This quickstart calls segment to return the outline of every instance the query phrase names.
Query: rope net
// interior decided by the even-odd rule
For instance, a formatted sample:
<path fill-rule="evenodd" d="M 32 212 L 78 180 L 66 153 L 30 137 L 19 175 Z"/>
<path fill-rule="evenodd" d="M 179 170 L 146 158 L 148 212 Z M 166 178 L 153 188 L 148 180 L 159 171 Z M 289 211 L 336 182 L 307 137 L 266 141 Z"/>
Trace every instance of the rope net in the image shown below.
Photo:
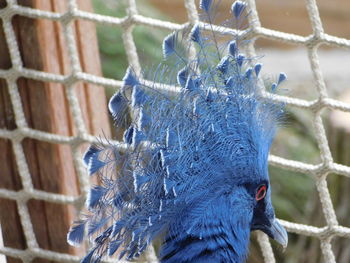
<path fill-rule="evenodd" d="M 135 0 L 128 0 L 127 16 L 120 18 L 95 14 L 79 10 L 75 0 L 68 0 L 69 7 L 65 14 L 34 9 L 18 5 L 16 0 L 7 0 L 7 6 L 0 10 L 0 16 L 12 64 L 10 69 L 0 69 L 0 78 L 6 80 L 17 127 L 15 130 L 0 129 L 0 137 L 11 141 L 23 189 L 16 191 L 0 188 L 0 198 L 9 199 L 16 202 L 27 245 L 25 251 L 4 246 L 0 247 L 0 253 L 29 262 L 35 258 L 40 258 L 62 262 L 78 262 L 80 257 L 67 254 L 46 250 L 39 247 L 34 232 L 27 204 L 29 199 L 33 199 L 66 205 L 71 204 L 78 208 L 88 192 L 89 186 L 89 179 L 81 160 L 81 153 L 78 147 L 83 144 L 96 142 L 96 138 L 88 133 L 79 104 L 74 87 L 78 80 L 97 85 L 112 87 L 116 89 L 121 87 L 122 81 L 105 78 L 83 72 L 80 64 L 72 27 L 72 23 L 77 19 L 123 28 L 123 42 L 129 64 L 133 67 L 136 72 L 141 72 L 140 62 L 132 33 L 135 25 L 143 25 L 149 27 L 165 29 L 170 31 L 182 29 L 195 24 L 199 19 L 198 11 L 194 0 L 184 0 L 184 4 L 187 11 L 188 21 L 182 25 L 139 15 Z M 280 220 L 285 228 L 290 232 L 320 239 L 321 248 L 325 262 L 336 262 L 331 246 L 331 240 L 335 237 L 342 237 L 350 239 L 350 228 L 339 225 L 332 203 L 326 180 L 328 174 L 338 174 L 343 176 L 350 177 L 350 167 L 333 162 L 320 112 L 326 108 L 343 111 L 350 112 L 350 105 L 329 97 L 319 63 L 318 48 L 321 44 L 350 49 L 350 40 L 333 36 L 324 32 L 318 10 L 316 0 L 307 0 L 306 5 L 313 31 L 308 37 L 272 30 L 261 26 L 258 14 L 254 0 L 247 0 L 251 13 L 249 17 L 250 29 L 246 37 L 250 39 L 263 38 L 297 45 L 306 47 L 311 68 L 313 73 L 314 83 L 318 93 L 318 99 L 311 101 L 284 96 L 263 93 L 269 99 L 285 103 L 290 107 L 302 108 L 312 112 L 314 131 L 320 152 L 321 160 L 320 164 L 310 164 L 271 155 L 269 159 L 271 165 L 285 169 L 311 175 L 315 181 L 324 216 L 327 224 L 323 227 L 318 227 Z M 55 74 L 24 68 L 11 19 L 15 14 L 35 19 L 47 19 L 59 22 L 62 26 L 66 41 L 70 60 L 71 72 L 67 75 Z M 64 85 L 74 123 L 77 128 L 77 134 L 73 136 L 64 136 L 41 131 L 30 128 L 26 121 L 16 80 L 21 77 L 42 81 L 59 83 Z M 28 138 L 51 143 L 69 145 L 73 153 L 74 164 L 77 171 L 81 196 L 77 197 L 51 193 L 34 189 L 21 141 Z M 265 262 L 272 263 L 276 261 L 268 238 L 260 232 L 257 236 Z M 251 41 L 249 51 L 254 55 L 254 41 Z M 177 87 L 167 87 L 176 93 Z M 114 142 L 122 148 L 125 146 L 120 142 Z"/>

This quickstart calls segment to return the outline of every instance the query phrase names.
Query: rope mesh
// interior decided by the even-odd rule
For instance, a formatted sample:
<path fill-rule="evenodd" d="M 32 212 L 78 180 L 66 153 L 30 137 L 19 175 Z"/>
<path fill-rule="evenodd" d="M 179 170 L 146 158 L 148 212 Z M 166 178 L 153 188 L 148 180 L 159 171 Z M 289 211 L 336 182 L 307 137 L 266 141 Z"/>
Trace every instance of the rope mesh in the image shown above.
<path fill-rule="evenodd" d="M 7 6 L 0 10 L 0 15 L 12 64 L 10 69 L 0 69 L 0 77 L 6 81 L 15 117 L 17 128 L 13 130 L 0 129 L 0 137 L 11 141 L 23 189 L 19 191 L 0 189 L 0 197 L 16 201 L 28 249 L 20 250 L 8 247 L 0 247 L 0 253 L 20 259 L 24 262 L 29 262 L 36 257 L 63 262 L 79 262 L 79 257 L 39 248 L 30 218 L 27 203 L 29 199 L 33 199 L 62 204 L 72 204 L 78 206 L 83 198 L 50 193 L 34 189 L 21 142 L 25 137 L 52 143 L 71 145 L 73 156 L 78 175 L 82 197 L 86 196 L 89 184 L 81 159 L 79 146 L 84 143 L 92 143 L 97 140 L 88 133 L 83 120 L 82 114 L 74 88 L 75 84 L 79 81 L 116 88 L 121 87 L 122 81 L 105 78 L 82 72 L 78 56 L 72 25 L 73 21 L 79 19 L 90 21 L 96 23 L 121 27 L 123 31 L 123 41 L 129 63 L 137 73 L 141 71 L 137 50 L 132 34 L 134 25 L 142 25 L 150 27 L 166 29 L 173 31 L 192 25 L 198 21 L 198 13 L 194 0 L 183 0 L 188 16 L 188 22 L 184 24 L 178 24 L 146 17 L 139 14 L 135 0 L 128 0 L 127 17 L 119 18 L 95 14 L 79 10 L 75 0 L 69 0 L 69 7 L 66 13 L 57 13 L 34 9 L 18 5 L 16 0 L 7 0 Z M 271 165 L 311 175 L 315 180 L 327 225 L 323 227 L 317 227 L 289 222 L 281 220 L 284 227 L 290 232 L 319 239 L 325 262 L 336 262 L 330 243 L 334 236 L 350 238 L 350 228 L 339 225 L 332 203 L 326 181 L 327 175 L 331 173 L 350 177 L 350 167 L 334 163 L 327 140 L 324 126 L 322 122 L 321 111 L 326 108 L 350 112 L 350 105 L 328 97 L 325 81 L 319 65 L 318 48 L 321 44 L 350 49 L 350 40 L 329 35 L 324 32 L 315 0 L 307 0 L 306 4 L 313 31 L 311 35 L 305 37 L 269 29 L 261 26 L 254 0 L 247 0 L 251 11 L 250 20 L 251 30 L 247 33 L 249 38 L 263 38 L 303 46 L 307 48 L 315 85 L 318 92 L 318 99 L 311 101 L 278 95 L 264 94 L 269 99 L 285 103 L 290 106 L 306 109 L 313 113 L 313 125 L 321 156 L 321 163 L 315 165 L 287 159 L 271 155 L 269 159 Z M 11 20 L 14 14 L 36 19 L 47 19 L 61 23 L 66 40 L 70 59 L 71 71 L 69 75 L 60 75 L 24 68 Z M 54 82 L 64 84 L 74 123 L 78 131 L 76 136 L 64 136 L 31 129 L 26 121 L 16 80 L 21 77 L 47 82 Z M 260 232 L 257 236 L 265 262 L 275 262 L 274 255 L 268 238 Z M 254 54 L 254 44 L 252 40 L 250 50 Z M 169 87 L 169 89 L 176 91 L 176 87 Z M 122 147 L 123 143 L 115 142 Z"/>

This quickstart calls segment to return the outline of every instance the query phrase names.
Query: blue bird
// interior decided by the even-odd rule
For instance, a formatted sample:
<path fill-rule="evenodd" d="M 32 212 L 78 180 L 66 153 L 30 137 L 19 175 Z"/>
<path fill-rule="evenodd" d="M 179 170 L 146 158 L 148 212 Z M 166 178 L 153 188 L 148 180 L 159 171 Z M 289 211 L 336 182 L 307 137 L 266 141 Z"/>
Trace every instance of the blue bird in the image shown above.
<path fill-rule="evenodd" d="M 254 65 L 256 58 L 246 58 L 238 48 L 245 42 L 237 37 L 227 43 L 227 33 L 214 31 L 212 24 L 214 1 L 202 0 L 200 4 L 205 22 L 198 23 L 187 33 L 175 32 L 166 37 L 163 43 L 163 52 L 166 62 L 156 68 L 151 76 L 153 81 L 146 81 L 129 67 L 123 80 L 123 86 L 110 100 L 109 109 L 117 125 L 129 124 L 123 139 L 126 147 L 121 148 L 114 144 L 90 146 L 84 157 L 89 173 L 98 177 L 100 185 L 92 187 L 86 204 L 87 209 L 74 224 L 68 234 L 68 242 L 73 245 L 81 244 L 87 235 L 94 244 L 82 262 L 98 262 L 106 256 L 118 255 L 129 260 L 136 258 L 156 239 L 162 240 L 159 256 L 162 263 L 196 262 L 229 262 L 240 263 L 246 261 L 251 230 L 261 230 L 282 245 L 287 246 L 287 232 L 276 219 L 271 200 L 271 191 L 268 172 L 268 154 L 277 126 L 283 115 L 284 105 L 265 99 L 260 92 L 265 84 L 260 76 L 261 64 Z M 247 8 L 245 2 L 237 1 L 231 7 L 232 19 L 234 25 L 240 24 Z M 192 41 L 197 51 L 194 59 L 188 59 L 189 48 L 188 39 Z M 270 89 L 272 93 L 286 77 L 282 72 L 277 82 L 272 84 Z M 169 85 L 180 87 L 179 94 L 175 95 L 166 91 Z"/>

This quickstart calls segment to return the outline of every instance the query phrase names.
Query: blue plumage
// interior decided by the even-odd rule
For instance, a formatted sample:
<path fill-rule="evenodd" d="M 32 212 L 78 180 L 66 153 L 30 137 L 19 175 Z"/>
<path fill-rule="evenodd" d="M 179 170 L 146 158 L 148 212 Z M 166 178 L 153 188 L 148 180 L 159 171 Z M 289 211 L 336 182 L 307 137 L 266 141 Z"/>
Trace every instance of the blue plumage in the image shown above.
<path fill-rule="evenodd" d="M 176 52 L 176 47 L 177 35 L 174 33 L 169 35 L 164 39 L 163 44 L 163 55 L 165 59 L 169 58 L 172 54 Z"/>
<path fill-rule="evenodd" d="M 126 73 L 123 79 L 123 82 L 124 86 L 128 86 L 132 87 L 136 86 L 140 84 L 136 76 L 135 75 L 134 71 L 130 68 L 129 68 Z"/>
<path fill-rule="evenodd" d="M 128 106 L 128 102 L 121 92 L 117 92 L 117 93 L 113 95 L 113 96 L 110 100 L 108 107 L 109 107 L 109 110 L 112 114 L 112 117 L 115 119 L 121 116 L 120 113 L 121 113 L 125 112 Z M 113 114 L 114 113 L 119 113 L 117 114 Z"/>
<path fill-rule="evenodd" d="M 259 63 L 255 65 L 254 68 L 254 69 L 256 76 L 259 76 L 260 70 L 261 72 L 262 64 Z"/>
<path fill-rule="evenodd" d="M 206 12 L 208 13 L 211 8 L 213 0 L 203 0 L 201 1 L 200 2 L 200 8 Z"/>
<path fill-rule="evenodd" d="M 231 9 L 233 14 L 236 19 L 240 19 L 241 16 L 245 9 L 247 5 L 245 2 L 239 1 L 235 1 L 237 2 L 233 2 L 235 3 L 233 4 Z"/>
<path fill-rule="evenodd" d="M 87 206 L 89 209 L 93 209 L 94 208 L 100 203 L 101 199 L 102 198 L 104 197 L 106 190 L 104 187 L 100 186 L 96 186 L 92 188 L 91 188 L 87 201 Z"/>
<path fill-rule="evenodd" d="M 83 242 L 84 236 L 85 235 L 86 221 L 79 221 L 81 220 L 77 221 L 76 220 L 75 224 L 71 229 L 69 235 L 69 240 L 70 244 L 75 245 L 77 245 Z"/>
<path fill-rule="evenodd" d="M 238 49 L 237 46 L 236 41 L 231 41 L 228 46 L 229 52 L 231 56 L 235 57 L 237 54 Z"/>
<path fill-rule="evenodd" d="M 286 81 L 286 77 L 287 78 L 285 73 L 280 73 L 278 80 L 278 85 L 282 83 L 285 79 Z"/>
<path fill-rule="evenodd" d="M 99 262 L 103 256 L 112 255 L 119 251 L 119 257 L 137 258 L 151 242 L 158 238 L 164 240 L 159 255 L 162 262 L 244 262 L 248 249 L 250 231 L 260 229 L 283 245 L 287 243 L 286 232 L 276 220 L 271 202 L 267 164 L 268 153 L 275 133 L 276 125 L 283 111 L 283 105 L 268 101 L 261 96 L 262 81 L 259 77 L 261 64 L 252 65 L 254 60 L 239 53 L 239 38 L 227 43 L 220 40 L 221 35 L 213 32 L 206 35 L 200 25 L 195 25 L 189 36 L 197 47 L 197 58 L 190 62 L 180 54 L 187 53 L 187 45 L 176 31 L 165 38 L 163 45 L 164 59 L 176 57 L 173 67 L 158 67 L 153 80 L 163 80 L 164 85 L 181 85 L 181 92 L 176 96 L 155 89 L 140 78 L 129 68 L 124 79 L 124 87 L 110 100 L 109 109 L 117 124 L 128 110 L 132 121 L 123 138 L 128 147 L 122 153 L 112 144 L 106 146 L 91 146 L 84 156 L 90 174 L 95 174 L 100 178 L 101 186 L 92 187 L 87 203 L 88 210 L 72 228 L 67 239 L 73 245 L 81 242 L 86 232 L 89 237 L 94 237 L 92 248 L 82 262 Z M 245 12 L 246 4 L 237 0 L 232 7 L 233 19 L 238 19 Z M 208 15 L 214 2 L 201 0 L 200 6 Z M 272 85 L 273 92 L 286 77 L 282 72 L 277 82 Z"/>

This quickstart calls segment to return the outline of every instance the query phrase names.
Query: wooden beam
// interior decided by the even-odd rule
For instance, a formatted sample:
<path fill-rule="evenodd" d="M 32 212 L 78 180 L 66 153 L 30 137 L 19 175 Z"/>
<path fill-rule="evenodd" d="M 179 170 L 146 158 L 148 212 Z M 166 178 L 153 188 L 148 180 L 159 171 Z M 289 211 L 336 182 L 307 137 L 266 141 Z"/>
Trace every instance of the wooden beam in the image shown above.
<path fill-rule="evenodd" d="M 13 23 L 17 38 L 24 67 L 57 74 L 69 74 L 71 70 L 68 54 L 67 44 L 62 31 L 62 25 L 58 22 L 41 19 L 36 20 L 28 18 L 16 16 Z M 21 78 L 17 81 L 27 122 L 31 128 L 61 135 L 76 135 L 76 129 L 74 125 L 66 95 L 65 87 L 58 83 L 50 83 Z M 22 142 L 34 187 L 47 192 L 74 195 L 79 195 L 78 181 L 73 161 L 71 147 L 67 145 L 59 145 L 26 138 Z M 31 200 L 28 204 L 36 238 L 40 247 L 59 252 L 75 254 L 82 254 L 82 250 L 69 246 L 66 242 L 66 235 L 70 225 L 76 217 L 76 212 L 72 207 L 35 200 Z M 110 135 L 110 130 L 107 111 L 107 105 L 103 87 L 93 85 L 85 83 L 76 83 L 75 89 L 81 108 L 85 125 L 89 133 Z M 101 75 L 100 64 L 95 28 L 93 24 L 81 21 L 77 21 L 73 24 L 82 70 L 97 75 Z M 5 171 L 5 176 L 0 176 L 0 187 L 17 190 L 22 187 L 16 171 L 16 167 L 9 142 L 1 139 L 0 146 L 5 147 L 7 154 L 0 152 L 0 170 Z M 17 220 L 8 225 L 12 219 L 1 217 L 1 222 L 5 245 L 18 248 L 26 248 L 15 205 L 10 210 Z M 4 116 L 5 122 L 0 122 L 0 128 L 13 129 L 15 125 L 12 110 L 12 105 L 10 105 L 5 82 L 1 80 L 0 101 L 0 109 L 4 109 L 6 113 L 0 111 L 0 118 Z M 67 10 L 66 1 L 28 0 L 18 2 L 28 7 L 58 12 L 63 12 Z M 88 11 L 92 11 L 91 2 L 86 0 L 78 0 L 78 4 Z M 8 55 L 0 58 L 0 64 L 9 63 Z M 0 209 L 11 204 L 10 200 L 2 200 Z M 15 262 L 11 257 L 7 262 Z M 39 260 L 46 263 L 48 260 Z M 16 222 L 16 228 L 12 225 Z M 0 43 L 4 43 L 0 38 Z"/>

